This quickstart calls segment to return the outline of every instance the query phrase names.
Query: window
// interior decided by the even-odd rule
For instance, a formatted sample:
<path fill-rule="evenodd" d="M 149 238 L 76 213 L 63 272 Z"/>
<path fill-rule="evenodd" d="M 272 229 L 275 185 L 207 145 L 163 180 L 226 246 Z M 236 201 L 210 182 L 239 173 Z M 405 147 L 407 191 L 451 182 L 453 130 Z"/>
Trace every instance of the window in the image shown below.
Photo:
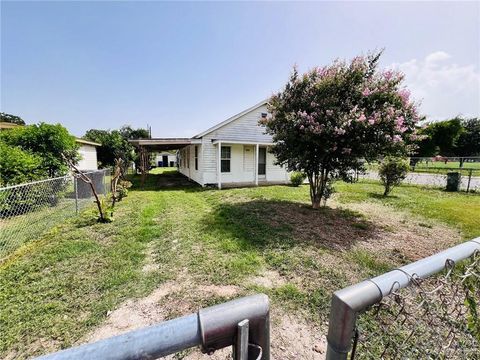
<path fill-rule="evenodd" d="M 194 150 L 194 154 L 195 156 L 194 155 L 195 166 L 195 170 L 198 170 L 198 146 L 195 146 Z"/>
<path fill-rule="evenodd" d="M 231 168 L 230 164 L 231 162 L 231 147 L 227 146 L 222 146 L 221 149 L 221 172 L 230 172 Z"/>

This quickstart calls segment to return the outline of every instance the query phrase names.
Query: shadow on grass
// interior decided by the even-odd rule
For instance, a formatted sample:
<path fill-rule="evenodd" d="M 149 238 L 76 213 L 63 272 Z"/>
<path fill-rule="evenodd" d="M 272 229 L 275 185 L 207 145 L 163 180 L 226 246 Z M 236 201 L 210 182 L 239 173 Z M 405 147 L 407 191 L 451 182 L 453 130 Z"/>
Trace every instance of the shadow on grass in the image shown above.
<path fill-rule="evenodd" d="M 209 214 L 204 219 L 204 231 L 220 235 L 227 233 L 237 240 L 240 247 L 246 249 L 281 249 L 290 248 L 299 244 L 306 244 L 328 249 L 341 250 L 349 250 L 357 241 L 377 239 L 380 229 L 373 223 L 365 219 L 358 213 L 344 209 L 337 209 L 326 207 L 314 211 L 309 205 L 295 202 L 264 200 L 255 200 L 247 202 L 231 203 L 221 203 Z"/>
<path fill-rule="evenodd" d="M 160 190 L 164 191 L 173 190 L 183 190 L 186 192 L 194 192 L 203 190 L 201 186 L 190 180 L 185 176 L 177 171 L 170 171 L 158 174 L 148 174 L 142 187 L 141 182 L 141 175 L 128 175 L 128 180 L 132 182 L 132 190 L 141 191 L 155 191 Z"/>

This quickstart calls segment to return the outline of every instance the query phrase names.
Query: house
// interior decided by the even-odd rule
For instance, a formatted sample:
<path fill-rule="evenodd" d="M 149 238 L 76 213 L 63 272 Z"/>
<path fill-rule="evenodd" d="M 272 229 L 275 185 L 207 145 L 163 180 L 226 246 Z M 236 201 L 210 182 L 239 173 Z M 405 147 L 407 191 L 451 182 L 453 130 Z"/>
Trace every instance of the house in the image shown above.
<path fill-rule="evenodd" d="M 177 156 L 175 153 L 167 152 L 156 153 L 154 163 L 155 161 L 155 166 L 160 167 L 176 167 L 177 165 Z"/>
<path fill-rule="evenodd" d="M 78 151 L 81 157 L 77 165 L 78 169 L 83 171 L 94 170 L 98 170 L 97 153 L 97 147 L 101 146 L 101 144 L 94 142 L 78 138 L 75 139 L 79 147 Z"/>
<path fill-rule="evenodd" d="M 168 150 L 177 149 L 179 162 L 178 167 L 179 171 L 190 179 L 203 186 L 214 185 L 218 187 L 249 186 L 267 184 L 283 184 L 289 182 L 289 175 L 285 168 L 275 164 L 275 156 L 268 150 L 273 144 L 271 136 L 265 133 L 265 129 L 258 123 L 261 118 L 267 116 L 267 102 L 263 101 L 190 138 L 172 138 L 132 140 L 133 145 L 144 147 L 149 151 Z"/>

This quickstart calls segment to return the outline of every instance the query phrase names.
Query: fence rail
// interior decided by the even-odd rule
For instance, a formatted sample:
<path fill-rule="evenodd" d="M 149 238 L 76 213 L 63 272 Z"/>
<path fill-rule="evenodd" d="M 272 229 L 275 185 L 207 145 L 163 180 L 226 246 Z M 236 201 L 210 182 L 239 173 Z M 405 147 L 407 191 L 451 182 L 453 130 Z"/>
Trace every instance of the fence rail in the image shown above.
<path fill-rule="evenodd" d="M 480 321 L 477 308 L 480 297 L 480 237 L 374 278 L 335 292 L 332 298 L 328 335 L 327 359 L 347 359 L 348 355 L 366 358 L 438 358 L 455 356 L 459 358 L 475 358 L 479 347 Z M 430 277 L 443 271 L 447 271 L 444 276 Z M 430 286 L 426 286 L 427 279 L 431 281 Z M 464 261 L 456 270 L 455 266 Z"/>
<path fill-rule="evenodd" d="M 67 218 L 73 216 L 92 203 L 93 195 L 89 186 L 73 175 L 42 180 L 29 183 L 0 188 L 0 262 L 21 246 L 38 237 L 47 230 Z M 91 178 L 95 185 L 98 193 L 106 195 L 110 192 L 110 170 L 105 169 L 85 173 Z"/>
<path fill-rule="evenodd" d="M 257 294 L 237 299 L 200 310 L 196 313 L 137 330 L 96 342 L 72 348 L 38 358 L 38 360 L 69 360 L 92 359 L 128 360 L 133 359 L 155 359 L 200 345 L 204 353 L 211 354 L 215 351 L 229 346 L 233 347 L 234 360 L 270 360 L 270 336 L 269 303 L 268 296 L 261 294 Z"/>

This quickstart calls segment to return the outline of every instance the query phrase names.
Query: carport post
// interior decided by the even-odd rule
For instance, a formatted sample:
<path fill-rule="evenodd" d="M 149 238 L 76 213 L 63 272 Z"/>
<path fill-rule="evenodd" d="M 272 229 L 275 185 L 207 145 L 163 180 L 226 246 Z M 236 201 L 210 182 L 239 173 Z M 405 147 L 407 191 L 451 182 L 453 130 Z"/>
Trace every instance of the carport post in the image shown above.
<path fill-rule="evenodd" d="M 219 141 L 218 144 L 218 160 L 217 173 L 217 177 L 218 189 L 221 189 L 221 141 Z"/>
<path fill-rule="evenodd" d="M 256 146 L 255 155 L 255 185 L 258 186 L 258 176 L 259 158 L 259 145 L 257 142 Z"/>

